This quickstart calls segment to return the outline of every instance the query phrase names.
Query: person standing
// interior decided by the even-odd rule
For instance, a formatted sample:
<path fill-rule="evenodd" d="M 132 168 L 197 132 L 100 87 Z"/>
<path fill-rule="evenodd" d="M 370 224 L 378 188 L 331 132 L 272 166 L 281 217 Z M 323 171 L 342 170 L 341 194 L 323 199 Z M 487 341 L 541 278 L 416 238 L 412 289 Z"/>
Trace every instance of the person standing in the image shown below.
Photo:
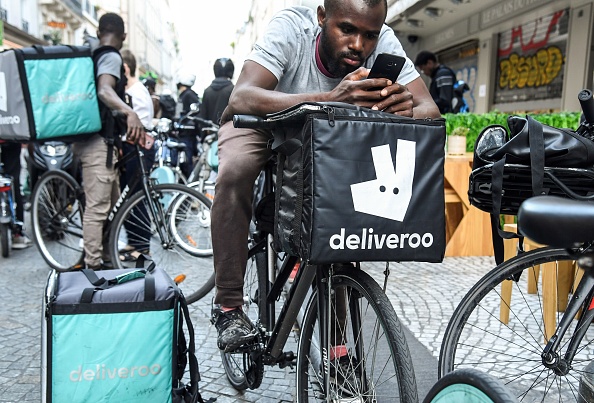
<path fill-rule="evenodd" d="M 195 129 L 182 129 L 179 133 L 180 139 L 186 146 L 187 160 L 179 166 L 186 178 L 190 176 L 193 166 L 193 159 L 197 154 L 197 137 L 199 134 L 199 126 L 192 122 L 182 118 L 191 111 L 191 104 L 199 104 L 200 102 L 197 94 L 190 88 L 195 84 L 196 76 L 191 74 L 183 74 L 178 81 L 177 85 L 178 93 L 178 111 L 177 116 L 179 125 L 195 126 Z"/>
<path fill-rule="evenodd" d="M 215 78 L 209 86 L 205 90 L 203 94 L 201 107 L 199 116 L 218 124 L 224 110 L 228 106 L 229 99 L 234 87 L 232 80 L 234 72 L 234 65 L 230 58 L 219 58 L 214 62 L 213 69 Z"/>
<path fill-rule="evenodd" d="M 452 102 L 454 98 L 454 85 L 456 82 L 456 75 L 450 68 L 438 62 L 435 54 L 429 51 L 420 51 L 415 60 L 415 66 L 419 68 L 425 75 L 431 78 L 431 82 L 429 91 L 434 101 L 437 105 L 441 114 L 452 113 Z"/>
<path fill-rule="evenodd" d="M 129 97 L 133 109 L 137 114 L 145 128 L 152 129 L 152 119 L 154 115 L 153 100 L 145 84 L 141 83 L 136 76 L 137 65 L 135 56 L 130 50 L 126 49 L 121 52 L 124 65 L 124 70 L 127 81 L 126 88 L 126 93 Z M 136 261 L 141 254 L 150 255 L 150 239 L 151 233 L 145 229 L 146 225 L 136 221 L 141 217 L 148 217 L 145 205 L 139 204 L 135 209 L 132 220 L 125 223 L 128 244 L 120 250 L 120 261 Z M 123 166 L 120 176 L 120 191 L 129 183 L 140 167 L 138 158 L 132 158 Z M 143 161 L 145 169 L 148 173 L 154 163 L 155 157 L 154 143 L 152 138 L 146 133 L 146 142 L 143 152 Z M 127 141 L 122 141 L 122 154 L 126 155 L 134 150 L 135 146 Z M 131 195 L 141 189 L 142 183 L 137 183 L 135 187 L 130 189 Z"/>
<path fill-rule="evenodd" d="M 114 13 L 106 13 L 100 18 L 97 35 L 99 39 L 98 48 L 93 50 L 93 58 L 95 65 L 97 93 L 102 123 L 102 130 L 85 140 L 74 143 L 73 148 L 75 154 L 81 163 L 82 171 L 82 180 L 86 203 L 83 220 L 84 262 L 86 267 L 95 270 L 112 267 L 107 246 L 107 237 L 103 236 L 104 224 L 111 209 L 119 197 L 119 186 L 118 173 L 114 167 L 117 156 L 118 137 L 125 133 L 129 142 L 144 145 L 144 128 L 138 116 L 130 106 L 124 102 L 126 81 L 120 50 L 126 37 L 124 23 L 121 17 Z M 116 111 L 125 116 L 127 126 L 123 129 L 111 112 Z"/>

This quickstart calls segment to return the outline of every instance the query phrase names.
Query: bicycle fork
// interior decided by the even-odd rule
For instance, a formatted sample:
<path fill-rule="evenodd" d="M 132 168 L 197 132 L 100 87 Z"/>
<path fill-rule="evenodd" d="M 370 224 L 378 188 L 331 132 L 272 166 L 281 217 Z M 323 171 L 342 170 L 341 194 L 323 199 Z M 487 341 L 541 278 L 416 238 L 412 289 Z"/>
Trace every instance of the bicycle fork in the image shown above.
<path fill-rule="evenodd" d="M 584 269 L 584 274 L 558 326 L 554 335 L 550 338 L 541 355 L 543 365 L 548 368 L 553 370 L 556 375 L 561 376 L 567 375 L 571 367 L 571 363 L 577 351 L 579 344 L 587 331 L 594 318 L 594 269 L 594 256 L 590 255 L 585 255 L 578 258 L 578 265 Z M 567 350 L 562 358 L 559 356 L 558 349 L 565 334 L 576 316 L 581 310 L 581 314 L 576 329 L 570 340 Z"/>

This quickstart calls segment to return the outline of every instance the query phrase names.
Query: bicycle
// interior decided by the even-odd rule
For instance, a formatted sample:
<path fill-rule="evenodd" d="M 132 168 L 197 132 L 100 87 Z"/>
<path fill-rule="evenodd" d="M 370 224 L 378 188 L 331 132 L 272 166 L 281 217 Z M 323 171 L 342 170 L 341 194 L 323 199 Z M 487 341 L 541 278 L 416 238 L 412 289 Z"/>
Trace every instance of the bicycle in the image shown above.
<path fill-rule="evenodd" d="M 198 142 L 198 158 L 188 178 L 181 171 L 180 164 L 186 161 L 186 145 L 176 141 L 170 137 L 175 132 L 173 123 L 168 119 L 161 118 L 156 128 L 157 146 L 157 157 L 155 162 L 156 166 L 150 174 L 161 183 L 182 183 L 198 190 L 212 200 L 214 196 L 214 183 L 216 176 L 216 167 L 215 163 L 216 157 L 217 137 L 219 126 L 209 120 L 203 119 L 195 115 L 199 110 L 192 105 L 190 112 L 179 120 L 181 121 L 198 122 L 202 126 L 201 130 L 204 134 L 204 138 Z M 196 126 L 175 124 L 175 130 L 183 129 L 194 130 Z M 172 158 L 172 150 L 176 151 L 177 158 Z"/>
<path fill-rule="evenodd" d="M 220 352 L 226 375 L 232 386 L 239 390 L 259 388 L 264 376 L 264 365 L 296 366 L 297 402 L 338 401 L 341 397 L 349 396 L 348 401 L 397 401 L 418 402 L 416 382 L 409 350 L 400 322 L 383 288 L 357 265 L 341 264 L 310 266 L 302 263 L 278 313 L 276 303 L 285 292 L 285 285 L 299 258 L 274 251 L 272 244 L 272 230 L 269 219 L 274 216 L 274 177 L 275 163 L 271 159 L 263 170 L 263 196 L 255 211 L 255 222 L 250 232 L 249 249 L 244 285 L 244 310 L 257 330 L 256 339 L 232 352 Z M 234 120 L 235 127 L 260 127 L 274 129 L 274 123 L 257 117 L 235 115 Z M 297 354 L 283 349 L 297 319 L 300 324 L 300 334 Z M 340 346 L 348 353 L 340 360 L 331 360 L 332 346 Z M 331 378 L 352 380 L 348 385 L 341 381 L 331 382 Z"/>
<path fill-rule="evenodd" d="M 211 121 L 196 117 L 192 117 L 193 120 L 199 122 L 202 126 L 201 131 L 205 134 L 203 139 L 198 144 L 198 158 L 188 179 L 188 186 L 195 188 L 212 200 L 214 197 L 214 185 L 216 180 L 216 176 L 218 168 L 218 154 L 217 150 L 218 144 L 218 134 L 219 126 Z"/>
<path fill-rule="evenodd" d="M 214 275 L 211 262 L 212 248 L 210 236 L 210 200 L 195 190 L 179 184 L 155 184 L 146 172 L 140 147 L 136 146 L 132 151 L 121 158 L 116 167 L 126 163 L 131 158 L 138 158 L 140 168 L 122 191 L 120 197 L 109 214 L 106 223 L 104 236 L 108 237 L 111 260 L 115 268 L 135 267 L 136 262 L 122 260 L 122 250 L 126 245 L 143 252 L 150 252 L 150 258 L 173 277 L 190 303 L 195 301 L 211 290 L 214 284 Z M 56 171 L 44 174 L 35 190 L 32 209 L 33 232 L 43 257 L 58 272 L 80 269 L 83 258 L 82 220 L 84 209 L 84 190 L 68 173 Z M 140 184 L 140 190 L 134 193 L 130 191 Z"/>
<path fill-rule="evenodd" d="M 501 379 L 521 401 L 576 401 L 580 395 L 580 377 L 590 374 L 587 364 L 594 360 L 594 351 L 588 347 L 594 340 L 594 327 L 590 326 L 593 319 L 594 279 L 593 263 L 594 251 L 594 209 L 591 203 L 549 196 L 538 196 L 527 200 L 521 205 L 518 215 L 518 227 L 523 235 L 535 242 L 548 246 L 524 252 L 519 242 L 518 255 L 500 264 L 476 283 L 461 301 L 448 324 L 442 344 L 439 361 L 439 375 L 443 376 L 453 370 L 470 367 L 481 369 Z M 556 315 L 558 324 L 552 335 L 543 327 L 545 296 L 538 286 L 538 268 L 544 264 L 550 264 L 543 270 L 543 284 L 551 287 L 549 293 L 561 296 L 573 295 L 567 307 L 561 306 L 551 308 L 565 313 Z M 591 133 L 594 120 L 593 102 L 591 98 L 582 104 L 585 120 L 578 129 L 578 133 Z M 582 278 L 563 282 L 561 278 L 574 277 L 573 266 L 575 260 L 584 273 Z M 510 287 L 514 290 L 511 300 L 503 296 L 499 288 Z M 527 286 L 529 279 L 536 285 L 535 293 L 528 293 Z M 555 279 L 552 284 L 544 279 L 546 269 L 548 279 Z M 500 309 L 510 314 L 500 316 Z M 593 199 L 587 196 L 583 200 Z"/>

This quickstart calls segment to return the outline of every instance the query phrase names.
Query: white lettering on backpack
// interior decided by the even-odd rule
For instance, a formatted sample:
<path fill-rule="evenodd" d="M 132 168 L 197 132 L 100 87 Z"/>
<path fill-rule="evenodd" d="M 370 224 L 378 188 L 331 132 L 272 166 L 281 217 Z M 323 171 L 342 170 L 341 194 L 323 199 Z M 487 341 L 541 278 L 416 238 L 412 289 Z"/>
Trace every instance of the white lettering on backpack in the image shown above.
<path fill-rule="evenodd" d="M 123 379 L 127 378 L 144 377 L 151 375 L 156 376 L 161 372 L 161 366 L 158 364 L 127 367 L 116 367 L 110 368 L 103 364 L 96 364 L 95 368 L 83 369 L 79 364 L 78 368 L 70 372 L 69 378 L 71 382 L 77 382 L 112 379 L 119 378 Z"/>
<path fill-rule="evenodd" d="M 78 101 L 90 100 L 94 99 L 94 95 L 91 93 L 66 94 L 66 93 L 58 93 L 54 94 L 45 94 L 42 98 L 41 102 L 45 104 L 54 103 L 75 102 Z"/>
<path fill-rule="evenodd" d="M 20 123 L 20 117 L 17 115 L 13 115 L 15 116 L 0 116 L 0 125 L 15 125 Z"/>
<path fill-rule="evenodd" d="M 360 234 L 352 234 L 346 235 L 346 228 L 341 228 L 339 233 L 332 235 L 329 240 L 329 246 L 335 250 L 342 250 L 346 249 L 355 250 L 370 250 L 406 248 L 410 248 L 415 249 L 420 247 L 429 248 L 434 244 L 434 236 L 430 233 L 421 234 L 413 233 L 391 234 L 375 234 L 373 228 L 363 228 Z"/>

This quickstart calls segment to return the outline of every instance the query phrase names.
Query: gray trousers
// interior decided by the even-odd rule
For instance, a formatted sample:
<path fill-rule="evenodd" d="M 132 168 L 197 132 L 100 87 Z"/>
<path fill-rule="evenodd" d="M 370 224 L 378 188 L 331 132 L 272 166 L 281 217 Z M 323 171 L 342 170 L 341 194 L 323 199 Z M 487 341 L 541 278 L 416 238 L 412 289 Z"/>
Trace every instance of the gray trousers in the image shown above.
<path fill-rule="evenodd" d="M 220 127 L 218 143 L 219 169 L 215 187 L 215 196 L 211 213 L 211 225 L 214 254 L 214 264 L 216 276 L 216 294 L 214 302 L 226 307 L 242 306 L 243 302 L 243 284 L 247 260 L 249 225 L 252 215 L 252 204 L 254 183 L 260 172 L 271 155 L 271 150 L 266 147 L 271 136 L 269 131 L 261 130 L 234 128 L 231 121 Z"/>

